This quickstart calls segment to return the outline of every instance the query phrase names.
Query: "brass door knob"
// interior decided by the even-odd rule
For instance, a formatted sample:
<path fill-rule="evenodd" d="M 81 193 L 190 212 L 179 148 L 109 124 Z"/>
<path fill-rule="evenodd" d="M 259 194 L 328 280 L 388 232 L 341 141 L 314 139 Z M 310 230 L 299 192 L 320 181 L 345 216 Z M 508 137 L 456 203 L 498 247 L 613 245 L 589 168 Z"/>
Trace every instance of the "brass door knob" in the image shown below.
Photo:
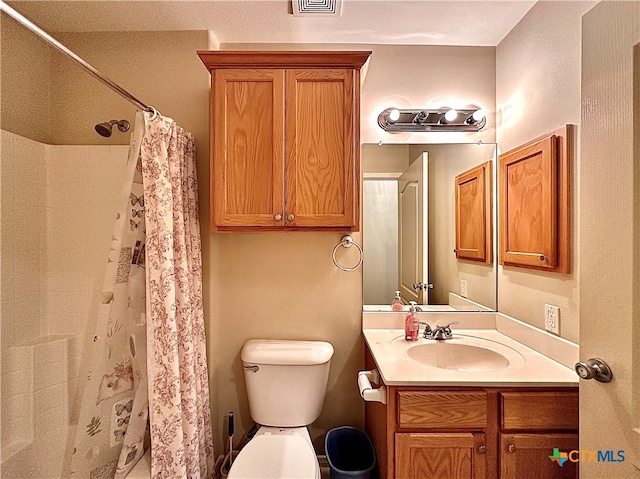
<path fill-rule="evenodd" d="M 293 221 L 295 217 L 293 213 L 292 215 L 291 213 L 287 216 L 287 220 L 289 221 Z"/>
<path fill-rule="evenodd" d="M 511 453 L 515 453 L 516 451 L 516 446 L 513 444 L 509 444 L 507 447 L 508 452 Z"/>
<path fill-rule="evenodd" d="M 274 216 L 274 218 L 277 222 L 278 221 L 282 220 L 282 215 L 278 213 L 277 212 Z"/>

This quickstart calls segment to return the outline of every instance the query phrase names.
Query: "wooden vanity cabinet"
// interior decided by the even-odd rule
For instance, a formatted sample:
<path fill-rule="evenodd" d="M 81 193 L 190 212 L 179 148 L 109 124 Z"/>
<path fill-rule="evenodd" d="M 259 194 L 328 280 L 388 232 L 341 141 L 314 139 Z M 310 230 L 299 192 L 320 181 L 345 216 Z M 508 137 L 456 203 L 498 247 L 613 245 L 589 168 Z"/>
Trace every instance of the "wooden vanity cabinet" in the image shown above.
<path fill-rule="evenodd" d="M 376 449 L 380 479 L 576 479 L 578 475 L 577 464 L 569 461 L 560 466 L 549 458 L 555 447 L 564 452 L 578 449 L 578 387 L 554 388 L 516 388 L 387 386 L 387 403 L 365 402 L 365 427 Z M 376 368 L 368 349 L 365 358 L 365 368 Z"/>
<path fill-rule="evenodd" d="M 246 52 L 216 51 L 198 53 L 212 76 L 211 105 L 211 225 L 214 230 L 291 229 L 330 229 L 350 231 L 359 228 L 359 119 L 360 69 L 371 52 Z"/>

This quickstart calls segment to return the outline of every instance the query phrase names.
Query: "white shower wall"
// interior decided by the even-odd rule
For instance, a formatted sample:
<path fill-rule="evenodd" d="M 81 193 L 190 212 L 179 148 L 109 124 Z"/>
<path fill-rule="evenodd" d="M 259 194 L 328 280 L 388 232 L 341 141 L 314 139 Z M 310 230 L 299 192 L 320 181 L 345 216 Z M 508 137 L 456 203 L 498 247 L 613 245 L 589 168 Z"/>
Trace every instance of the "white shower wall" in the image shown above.
<path fill-rule="evenodd" d="M 78 377 L 81 372 L 82 346 L 89 321 L 94 320 L 117 206 L 113 200 L 118 194 L 128 150 L 128 146 L 80 146 L 46 145 L 6 131 L 1 131 L 1 230 L 0 259 L 2 267 L 0 298 L 0 316 L 2 320 L 1 419 L 2 477 L 61 477 L 64 454 L 75 428 L 73 422 L 79 404 Z"/>

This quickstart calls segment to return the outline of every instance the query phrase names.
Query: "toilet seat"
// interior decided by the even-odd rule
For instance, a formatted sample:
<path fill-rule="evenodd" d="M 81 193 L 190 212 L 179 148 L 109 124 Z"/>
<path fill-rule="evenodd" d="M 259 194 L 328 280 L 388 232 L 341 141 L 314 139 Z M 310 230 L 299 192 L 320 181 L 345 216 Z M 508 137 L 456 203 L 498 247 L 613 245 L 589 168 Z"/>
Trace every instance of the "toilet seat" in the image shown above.
<path fill-rule="evenodd" d="M 286 435 L 258 434 L 240 451 L 229 472 L 228 479 L 320 479 L 320 472 L 318 462 L 313 448 L 308 439 L 300 435 Z"/>

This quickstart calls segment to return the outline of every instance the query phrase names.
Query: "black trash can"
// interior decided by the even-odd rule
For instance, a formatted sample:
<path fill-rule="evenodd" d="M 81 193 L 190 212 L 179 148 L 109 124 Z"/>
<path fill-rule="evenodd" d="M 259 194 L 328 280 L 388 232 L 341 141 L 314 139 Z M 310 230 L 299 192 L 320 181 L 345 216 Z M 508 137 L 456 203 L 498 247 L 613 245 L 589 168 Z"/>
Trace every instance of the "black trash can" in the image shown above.
<path fill-rule="evenodd" d="M 343 426 L 330 430 L 325 437 L 325 452 L 330 468 L 330 479 L 371 479 L 375 478 L 376 460 L 375 451 L 372 443 L 369 437 L 365 432 L 350 426 Z"/>

